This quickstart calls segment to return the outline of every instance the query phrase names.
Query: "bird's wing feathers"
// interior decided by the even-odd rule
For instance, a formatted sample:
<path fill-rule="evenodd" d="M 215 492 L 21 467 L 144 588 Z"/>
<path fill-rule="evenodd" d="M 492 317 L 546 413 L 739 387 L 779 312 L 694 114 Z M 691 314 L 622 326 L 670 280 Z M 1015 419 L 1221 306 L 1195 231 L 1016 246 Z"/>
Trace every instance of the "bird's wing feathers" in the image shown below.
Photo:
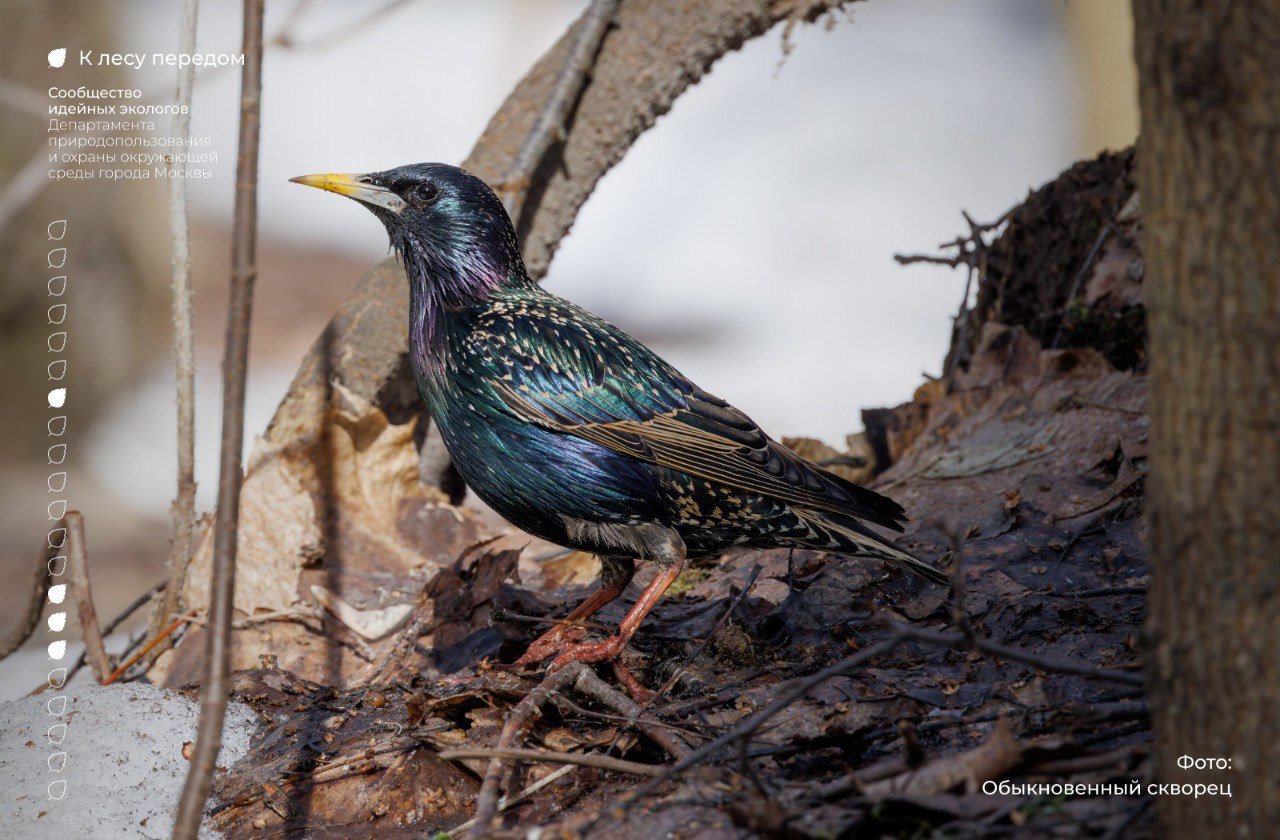
<path fill-rule="evenodd" d="M 489 340 L 502 342 L 502 352 L 488 352 L 500 395 L 510 411 L 529 422 L 589 440 L 631 457 L 795 505 L 847 515 L 899 531 L 906 514 L 896 502 L 835 475 L 803 459 L 769 438 L 749 417 L 723 400 L 702 390 L 644 346 L 616 328 L 566 302 L 553 298 L 539 304 L 564 316 L 513 318 L 503 317 L 488 330 Z"/>

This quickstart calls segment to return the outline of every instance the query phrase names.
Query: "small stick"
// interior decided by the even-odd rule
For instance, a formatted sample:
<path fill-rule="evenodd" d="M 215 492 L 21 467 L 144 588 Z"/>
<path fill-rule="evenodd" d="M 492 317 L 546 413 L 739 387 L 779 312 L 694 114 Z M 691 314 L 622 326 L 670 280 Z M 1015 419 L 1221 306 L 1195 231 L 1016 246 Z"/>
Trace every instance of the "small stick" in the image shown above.
<path fill-rule="evenodd" d="M 185 616 L 181 616 L 161 631 L 159 635 L 151 639 L 124 662 L 119 665 L 106 679 L 102 681 L 102 685 L 110 685 L 119 679 L 140 659 L 164 639 L 171 635 L 183 624 L 188 622 L 196 616 L 193 612 Z"/>
<path fill-rule="evenodd" d="M 491 609 L 489 619 L 494 622 L 501 623 L 524 623 L 557 626 L 565 626 L 579 629 L 596 630 L 606 632 L 612 632 L 613 628 L 603 623 L 589 619 L 572 620 L 559 618 L 529 615 L 510 611 L 495 605 Z"/>
<path fill-rule="evenodd" d="M 323 619 L 322 610 L 303 607 L 254 614 L 233 622 L 232 628 L 237 630 L 244 629 L 257 624 L 275 621 L 296 621 L 310 628 L 303 619 Z M 204 617 L 198 617 L 193 613 L 179 619 L 198 626 L 207 626 L 208 622 Z"/>
<path fill-rule="evenodd" d="M 580 96 L 610 23 L 616 14 L 620 0 L 594 0 L 578 23 L 563 64 L 559 69 L 545 103 L 506 172 L 499 188 L 507 211 L 518 230 L 523 220 L 523 210 L 533 175 L 553 144 L 564 137 L 567 122 Z"/>
<path fill-rule="evenodd" d="M 657 788 L 659 784 L 690 768 L 702 763 L 711 758 L 721 750 L 742 739 L 748 739 L 760 726 L 824 681 L 850 672 L 873 660 L 894 650 L 902 642 L 898 636 L 892 636 L 878 644 L 864 649 L 853 655 L 807 677 L 796 681 L 794 685 L 759 712 L 755 713 L 725 734 L 709 742 L 667 768 L 658 776 L 634 791 L 622 801 L 619 808 L 624 810 Z"/>
<path fill-rule="evenodd" d="M 574 690 L 608 706 L 628 718 L 628 722 L 665 750 L 672 758 L 681 759 L 690 754 L 690 746 L 678 735 L 669 729 L 665 728 L 656 720 L 645 714 L 645 708 L 610 686 L 602 680 L 589 668 L 582 668 L 573 684 Z"/>
<path fill-rule="evenodd" d="M 1000 658 L 1023 663 L 1047 671 L 1073 674 L 1091 679 L 1118 682 L 1136 686 L 1144 686 L 1144 679 L 1141 674 L 1095 666 L 1081 662 L 1037 655 L 1018 648 L 1004 646 L 976 636 L 971 638 L 963 634 L 953 634 L 915 627 L 887 617 L 885 621 L 898 639 L 910 639 L 953 649 L 970 648 Z"/>
<path fill-rule="evenodd" d="M 497 811 L 501 813 L 531 797 L 539 791 L 579 768 L 574 765 L 566 765 L 536 781 L 514 796 L 502 798 L 499 803 Z M 477 823 L 474 818 L 461 824 L 447 832 L 448 836 L 452 838 L 460 838 L 466 836 Z"/>
<path fill-rule="evenodd" d="M 51 581 L 51 577 L 48 566 L 52 550 L 47 545 L 43 545 L 40 554 L 40 560 L 36 566 L 34 575 L 28 588 L 30 593 L 27 605 L 14 628 L 0 644 L 0 660 L 4 659 L 24 644 L 38 625 L 46 600 Z"/>
<path fill-rule="evenodd" d="M 165 584 L 161 582 L 153 586 L 137 598 L 102 628 L 102 634 L 105 640 L 122 623 L 163 589 Z M 71 680 L 83 667 L 86 663 L 86 652 L 82 650 L 75 662 L 68 670 L 63 685 L 68 684 Z M 130 641 L 120 655 L 125 656 L 139 644 L 145 635 L 145 630 L 142 635 L 136 637 Z M 48 689 L 50 686 L 46 679 L 26 696 L 35 696 Z"/>
<path fill-rule="evenodd" d="M 191 262 L 186 177 L 170 177 L 168 181 L 169 224 L 171 239 L 171 285 L 174 332 L 173 345 L 176 390 L 177 454 L 177 485 L 175 497 L 170 507 L 169 581 L 162 599 L 150 618 L 148 632 L 154 638 L 178 611 L 194 547 L 196 481 L 195 476 L 195 364 Z M 175 109 L 171 131 L 177 147 L 182 148 L 189 136 L 190 110 L 195 73 L 195 65 L 187 64 L 179 68 L 174 100 Z M 195 54 L 198 0 L 182 0 L 179 42 L 179 53 Z M 147 660 L 148 667 L 170 646 L 167 642 L 153 649 Z"/>
<path fill-rule="evenodd" d="M 83 516 L 77 510 L 66 514 L 64 520 L 67 532 L 69 580 L 77 602 L 77 611 L 85 647 L 85 653 L 96 681 L 101 684 L 111 671 L 110 661 L 107 655 L 93 600 L 88 565 L 88 559 L 85 541 Z"/>
<path fill-rule="evenodd" d="M 499 737 L 497 750 L 510 750 L 518 732 L 540 707 L 564 688 L 573 684 L 587 667 L 581 663 L 573 663 L 561 669 L 550 673 L 519 702 L 508 716 Z M 495 754 L 490 759 L 478 796 L 475 823 L 481 830 L 487 830 L 492 822 L 497 810 L 499 781 L 504 765 L 503 756 Z"/>
<path fill-rule="evenodd" d="M 220 749 L 229 691 L 232 624 L 243 451 L 245 394 L 253 293 L 256 276 L 257 190 L 262 88 L 263 23 L 265 0 L 243 0 L 242 53 L 244 57 L 241 85 L 231 263 L 232 267 L 223 362 L 223 391 L 218 489 L 214 531 L 205 675 L 201 688 L 200 715 L 193 754 L 174 823 L 173 840 L 196 840 Z"/>
<path fill-rule="evenodd" d="M 469 748 L 443 751 L 438 756 L 443 760 L 455 760 L 469 758 L 511 759 L 582 766 L 616 772 L 653 777 L 659 775 L 663 771 L 663 767 L 624 760 L 605 755 L 593 754 L 578 754 L 553 751 L 517 748 Z"/>
<path fill-rule="evenodd" d="M 632 727 L 636 726 L 636 722 L 627 715 L 590 710 L 568 699 L 560 697 L 558 705 L 563 711 L 567 711 L 580 717 L 612 724 L 616 723 Z M 681 734 L 696 735 L 696 728 L 701 727 L 707 729 L 715 730 L 716 728 L 707 724 L 697 723 L 686 723 L 679 725 L 670 723 L 652 718 L 646 718 L 651 725 Z"/>

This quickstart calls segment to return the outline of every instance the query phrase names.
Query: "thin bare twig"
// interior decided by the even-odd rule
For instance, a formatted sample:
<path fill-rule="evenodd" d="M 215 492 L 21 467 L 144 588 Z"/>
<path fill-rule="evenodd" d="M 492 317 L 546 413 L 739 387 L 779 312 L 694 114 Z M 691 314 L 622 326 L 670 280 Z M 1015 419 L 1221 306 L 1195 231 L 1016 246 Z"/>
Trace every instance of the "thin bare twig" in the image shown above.
<path fill-rule="evenodd" d="M 1064 307 L 1069 308 L 1072 301 L 1076 299 L 1087 273 L 1092 266 L 1102 246 L 1110 233 L 1110 226 L 1104 225 L 1088 254 L 1084 263 L 1075 276 L 1071 287 L 1064 302 Z M 1065 315 L 1059 321 L 1052 340 L 1049 345 L 1050 349 L 1057 349 L 1061 338 L 1066 319 Z"/>
<path fill-rule="evenodd" d="M 63 520 L 67 529 L 68 561 L 69 580 L 77 603 L 77 611 L 85 647 L 85 653 L 97 683 L 102 683 L 111 671 L 110 661 L 106 652 L 92 596 L 84 531 L 83 516 L 78 512 L 72 511 L 67 513 Z"/>
<path fill-rule="evenodd" d="M 577 703 L 561 696 L 556 702 L 562 711 L 579 717 L 611 724 L 622 724 L 628 727 L 636 726 L 636 721 L 631 720 L 627 715 L 597 711 L 585 708 Z M 696 736 L 698 728 L 713 730 L 717 729 L 706 724 L 686 722 L 680 724 L 670 723 L 653 718 L 646 718 L 650 725 L 675 732 L 684 735 Z"/>
<path fill-rule="evenodd" d="M 573 663 L 549 674 L 516 705 L 508 715 L 498 740 L 497 750 L 510 750 L 519 731 L 538 709 L 556 694 L 574 683 L 587 668 L 581 663 Z M 499 780 L 504 766 L 503 757 L 496 755 L 490 759 L 477 800 L 477 805 L 474 823 L 482 831 L 489 829 L 497 810 Z"/>
<path fill-rule="evenodd" d="M 647 714 L 642 706 L 607 684 L 588 668 L 583 668 L 572 685 L 574 690 L 611 708 L 627 717 L 628 724 L 639 730 L 674 758 L 680 759 L 690 754 L 691 748 L 678 734 Z"/>
<path fill-rule="evenodd" d="M 958 252 L 953 256 L 910 254 L 894 254 L 894 260 L 900 265 L 908 265 L 921 263 L 945 265 L 954 268 L 963 265 L 975 270 L 978 266 L 980 255 L 989 247 L 982 234 L 1000 229 L 1009 219 L 1016 208 L 1012 208 L 992 223 L 978 223 L 965 211 L 960 211 L 970 229 L 969 236 L 960 236 L 953 240 L 938 244 L 940 250 L 954 249 Z"/>
<path fill-rule="evenodd" d="M 201 689 L 201 710 L 194 753 L 175 822 L 174 840 L 195 840 L 211 785 L 216 758 L 219 752 L 229 690 L 231 632 L 243 446 L 245 386 L 253 287 L 256 276 L 256 227 L 264 0 L 244 0 L 242 51 L 244 58 L 241 87 L 238 149 L 232 243 L 232 275 L 223 365 L 223 395 L 219 482 L 212 564 L 211 602 L 208 615 L 213 624 L 207 634 L 206 673 Z"/>
<path fill-rule="evenodd" d="M 476 748 L 445 750 L 438 755 L 443 760 L 452 760 L 472 758 L 508 759 L 576 765 L 611 771 L 652 777 L 662 772 L 662 766 L 639 763 L 598 754 L 580 754 L 543 750 L 516 748 L 500 748 L 496 749 Z"/>
<path fill-rule="evenodd" d="M 134 654 L 119 664 L 115 670 L 109 674 L 102 684 L 109 685 L 115 682 L 125 675 L 132 666 L 185 623 L 189 621 L 195 614 L 191 613 L 186 616 L 180 616 L 163 629 L 159 636 L 152 638 Z"/>
<path fill-rule="evenodd" d="M 104 639 L 110 636 L 113 631 L 134 613 L 154 597 L 157 593 L 162 592 L 165 584 L 161 582 L 153 586 L 137 598 L 103 627 L 101 632 Z M 73 677 L 83 668 L 87 661 L 86 652 L 82 650 L 74 663 L 67 671 L 63 685 L 69 684 Z M 145 632 L 129 642 L 118 657 L 125 657 L 140 644 L 145 636 Z M 41 693 L 50 687 L 47 680 L 42 682 L 27 696 L 33 696 Z"/>
<path fill-rule="evenodd" d="M 499 802 L 497 812 L 501 813 L 528 799 L 539 791 L 578 769 L 577 765 L 565 765 L 531 784 L 515 795 L 502 798 Z M 461 838 L 467 836 L 476 823 L 474 818 L 450 829 L 447 833 L 450 838 Z"/>
<path fill-rule="evenodd" d="M 519 231 L 528 193 L 534 174 L 553 145 L 564 139 L 569 119 L 583 89 L 610 23 L 616 14 L 620 0 L 593 0 L 580 22 L 563 64 L 559 69 L 546 102 L 503 177 L 499 192 L 509 215 Z"/>
<path fill-rule="evenodd" d="M 954 649 L 971 648 L 995 657 L 1023 663 L 1046 671 L 1073 674 L 1091 679 L 1116 682 L 1137 686 L 1144 685 L 1143 674 L 1094 666 L 1087 663 L 1034 654 L 1023 649 L 1001 645 L 978 636 L 969 636 L 963 633 L 949 633 L 916 627 L 885 616 L 884 621 L 898 639 L 908 639 Z"/>
<path fill-rule="evenodd" d="M 969 301 L 975 276 L 980 285 L 986 280 L 988 254 L 991 247 L 984 234 L 998 230 L 1010 219 L 1015 208 L 1011 209 L 992 223 L 978 223 L 965 211 L 960 211 L 970 231 L 968 236 L 960 236 L 952 241 L 938 244 L 940 249 L 956 249 L 955 256 L 894 254 L 894 259 L 900 265 L 923 263 L 945 265 L 953 268 L 963 266 L 968 269 L 964 289 L 957 313 L 953 319 L 952 339 L 950 349 L 944 362 L 943 378 L 949 380 L 958 368 L 967 363 L 973 326 Z"/>
<path fill-rule="evenodd" d="M 155 584 L 139 596 L 112 619 L 103 628 L 103 636 L 107 636 L 139 609 L 157 595 L 163 592 L 167 583 L 162 581 Z"/>
<path fill-rule="evenodd" d="M 28 589 L 30 593 L 25 610 L 20 616 L 14 628 L 0 644 L 0 660 L 4 659 L 24 644 L 37 627 L 46 602 L 52 577 L 50 573 L 49 564 L 52 553 L 45 540 L 42 544 L 39 562 L 36 567 Z"/>
<path fill-rule="evenodd" d="M 324 614 L 322 609 L 304 607 L 295 608 L 259 613 L 254 614 L 233 622 L 232 629 L 238 630 L 263 623 L 278 621 L 296 622 L 311 629 L 311 625 L 302 619 L 323 620 Z M 179 619 L 197 626 L 206 626 L 209 622 L 201 617 L 196 617 L 192 615 Z"/>
<path fill-rule="evenodd" d="M 689 756 L 690 747 L 676 735 L 645 719 L 640 706 L 606 684 L 584 663 L 575 662 L 557 671 L 551 672 L 518 703 L 507 716 L 495 750 L 486 751 L 483 756 L 462 755 L 460 751 L 452 751 L 440 757 L 490 757 L 478 798 L 475 817 L 466 826 L 487 830 L 499 809 L 499 780 L 507 759 L 550 755 L 546 752 L 521 750 L 512 746 L 517 735 L 540 707 L 570 687 L 613 708 L 620 713 L 638 718 L 637 727 L 674 757 Z M 582 756 L 569 756 L 576 761 L 554 759 L 561 763 L 585 763 Z M 652 775 L 652 765 L 634 765 L 645 768 L 642 775 Z M 606 758 L 614 763 L 619 760 L 597 755 L 591 759 Z M 622 769 L 619 764 L 604 769 Z M 587 766 L 603 766 L 597 762 Z M 549 753 L 560 757 L 565 754 Z M 622 772 L 635 772 L 634 768 Z M 624 761 L 622 765 L 633 765 Z"/>
<path fill-rule="evenodd" d="M 540 616 L 517 613 L 506 609 L 498 605 L 492 605 L 489 620 L 495 623 L 524 623 L 536 625 L 557 626 L 562 626 L 586 630 L 595 630 L 607 633 L 615 629 L 605 623 L 589 619 L 572 620 L 547 616 Z"/>
<path fill-rule="evenodd" d="M 814 800 L 829 799 L 840 799 L 858 791 L 865 785 L 901 774 L 911 769 L 913 765 L 904 755 L 895 755 L 831 781 L 814 786 L 807 786 L 806 795 Z"/>
<path fill-rule="evenodd" d="M 195 368 L 193 330 L 193 301 L 186 177 L 168 178 L 169 221 L 171 237 L 171 280 L 174 339 L 173 353 L 175 366 L 177 422 L 177 489 L 170 511 L 169 578 L 164 596 L 150 618 L 148 635 L 156 639 L 179 610 L 189 565 L 193 554 L 196 486 L 194 460 L 195 426 Z M 174 101 L 176 109 L 171 132 L 176 148 L 184 148 L 189 134 L 192 92 L 195 76 L 194 64 L 186 64 L 179 69 Z M 179 53 L 195 53 L 198 0 L 182 0 Z M 171 646 L 173 636 L 166 637 L 148 653 L 147 667 Z"/>

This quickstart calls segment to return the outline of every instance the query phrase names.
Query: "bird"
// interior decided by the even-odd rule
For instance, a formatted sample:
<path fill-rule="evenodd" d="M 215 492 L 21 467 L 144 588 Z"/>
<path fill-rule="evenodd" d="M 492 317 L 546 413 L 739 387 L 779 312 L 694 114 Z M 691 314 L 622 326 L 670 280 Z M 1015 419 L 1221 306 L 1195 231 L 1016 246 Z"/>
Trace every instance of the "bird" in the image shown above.
<path fill-rule="evenodd" d="M 291 181 L 355 199 L 382 222 L 409 283 L 409 359 L 418 390 L 461 476 L 475 494 L 511 524 L 544 540 L 600 558 L 600 586 L 559 624 L 532 642 L 511 667 L 534 668 L 550 659 L 549 672 L 574 662 L 613 663 L 620 677 L 627 675 L 618 657 L 689 560 L 719 556 L 734 546 L 812 549 L 888 562 L 943 587 L 949 576 L 872 529 L 902 532 L 906 514 L 899 503 L 809 462 L 775 441 L 742 411 L 697 385 L 650 349 L 611 323 L 547 291 L 527 272 L 513 225 L 499 197 L 480 177 L 443 163 L 421 163 L 362 174 L 310 174 Z M 611 636 L 589 641 L 581 622 L 624 593 L 639 561 L 654 562 L 657 571 Z"/>

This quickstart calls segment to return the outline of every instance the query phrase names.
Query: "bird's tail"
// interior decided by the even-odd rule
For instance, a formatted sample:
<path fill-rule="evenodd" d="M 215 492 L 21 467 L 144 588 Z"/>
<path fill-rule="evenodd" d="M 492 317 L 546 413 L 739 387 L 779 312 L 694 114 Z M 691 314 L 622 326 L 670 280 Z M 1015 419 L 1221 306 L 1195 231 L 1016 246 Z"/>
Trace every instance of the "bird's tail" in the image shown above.
<path fill-rule="evenodd" d="M 834 545 L 822 547 L 827 549 L 886 561 L 939 586 L 948 587 L 951 581 L 949 575 L 927 562 L 893 545 L 855 520 L 834 514 L 793 508 L 796 513 L 806 520 L 819 533 L 830 537 Z"/>

